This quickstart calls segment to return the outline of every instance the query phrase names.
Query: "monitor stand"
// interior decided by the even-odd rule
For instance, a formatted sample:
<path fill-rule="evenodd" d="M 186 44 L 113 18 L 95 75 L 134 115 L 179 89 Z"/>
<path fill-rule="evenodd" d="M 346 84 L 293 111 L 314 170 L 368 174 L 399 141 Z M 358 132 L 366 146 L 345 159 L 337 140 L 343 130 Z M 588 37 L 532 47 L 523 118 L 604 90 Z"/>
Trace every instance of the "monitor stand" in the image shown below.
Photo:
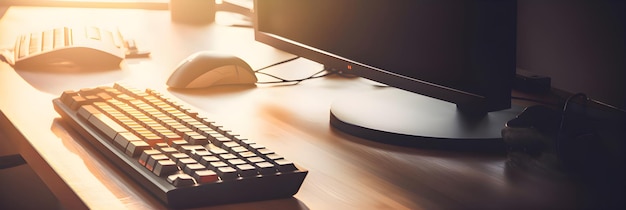
<path fill-rule="evenodd" d="M 397 145 L 458 150 L 487 150 L 504 151 L 504 144 L 501 138 L 501 131 L 506 122 L 514 118 L 523 110 L 519 107 L 514 107 L 510 109 L 488 113 L 480 117 L 469 117 L 458 112 L 455 104 L 391 87 L 386 87 L 377 90 L 336 100 L 331 107 L 331 117 L 330 122 L 333 127 L 352 135 L 371 140 Z"/>

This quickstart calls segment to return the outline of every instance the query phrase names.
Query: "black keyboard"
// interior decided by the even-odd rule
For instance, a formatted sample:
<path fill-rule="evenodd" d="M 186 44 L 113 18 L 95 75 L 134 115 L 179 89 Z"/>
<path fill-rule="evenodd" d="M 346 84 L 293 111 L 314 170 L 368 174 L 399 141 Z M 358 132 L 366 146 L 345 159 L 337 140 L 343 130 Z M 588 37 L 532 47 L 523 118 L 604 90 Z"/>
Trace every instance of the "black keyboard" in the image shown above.
<path fill-rule="evenodd" d="M 144 91 L 116 84 L 111 87 L 86 88 L 76 91 L 66 91 L 58 98 L 53 100 L 55 110 L 90 143 L 113 163 L 168 206 L 175 208 L 183 208 L 291 197 L 298 191 L 308 172 L 262 145 L 241 137 L 177 103 L 150 89 Z"/>

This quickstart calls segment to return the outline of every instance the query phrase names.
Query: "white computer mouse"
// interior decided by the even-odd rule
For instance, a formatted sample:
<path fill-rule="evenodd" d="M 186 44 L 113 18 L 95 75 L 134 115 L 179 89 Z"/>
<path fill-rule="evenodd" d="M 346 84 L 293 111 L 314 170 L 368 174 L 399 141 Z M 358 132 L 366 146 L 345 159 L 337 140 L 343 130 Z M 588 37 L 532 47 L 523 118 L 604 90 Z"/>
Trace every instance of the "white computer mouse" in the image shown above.
<path fill-rule="evenodd" d="M 221 85 L 252 85 L 257 82 L 257 78 L 254 72 L 246 62 L 240 58 L 233 55 L 212 51 L 200 51 L 189 56 L 178 65 L 166 83 L 171 88 L 204 88 Z"/>

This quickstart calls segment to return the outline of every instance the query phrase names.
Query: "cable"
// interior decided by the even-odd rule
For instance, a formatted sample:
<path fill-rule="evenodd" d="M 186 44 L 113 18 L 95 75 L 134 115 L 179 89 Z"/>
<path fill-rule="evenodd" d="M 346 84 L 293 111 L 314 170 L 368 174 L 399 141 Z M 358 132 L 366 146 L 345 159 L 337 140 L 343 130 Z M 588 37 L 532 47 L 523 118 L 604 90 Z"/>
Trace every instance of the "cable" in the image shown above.
<path fill-rule="evenodd" d="M 256 73 L 262 72 L 261 71 L 271 67 L 279 65 L 285 63 L 295 60 L 301 57 L 297 56 L 283 61 L 282 61 L 272 64 L 269 65 L 258 69 L 253 71 Z"/>
<path fill-rule="evenodd" d="M 323 69 L 307 77 L 302 79 L 290 80 L 281 78 L 277 76 L 273 75 L 263 72 L 255 72 L 257 73 L 272 77 L 273 78 L 280 80 L 280 81 L 259 82 L 256 83 L 259 84 L 273 84 L 290 83 L 294 83 L 293 85 L 299 84 L 301 82 L 307 80 L 319 78 L 324 77 L 335 74 L 337 73 L 333 71 L 322 75 L 316 76 L 319 74 L 328 70 L 324 69 Z"/>
<path fill-rule="evenodd" d="M 333 70 L 328 70 L 324 69 L 317 72 L 305 78 L 293 80 L 285 79 L 269 73 L 262 72 L 263 70 L 282 64 L 301 58 L 301 57 L 298 56 L 282 61 L 254 70 L 255 73 L 265 75 L 276 79 L 280 81 L 257 82 L 257 84 L 275 84 L 290 83 L 294 83 L 293 85 L 299 84 L 301 82 L 307 80 L 319 78 L 324 77 L 335 74 L 338 74 L 338 72 Z M 318 75 L 321 73 L 326 71 L 330 72 L 322 75 Z"/>
<path fill-rule="evenodd" d="M 582 97 L 584 100 L 582 113 L 586 115 L 587 101 L 589 100 L 585 94 L 581 93 L 576 93 L 576 94 L 569 96 L 565 102 L 563 106 L 562 112 L 561 115 L 561 119 L 557 133 L 557 135 L 555 144 L 556 151 L 558 156 L 562 156 L 562 146 L 561 148 L 562 142 L 562 135 L 564 127 L 565 124 L 567 120 L 566 117 L 568 113 L 568 108 L 573 99 L 580 97 Z"/>

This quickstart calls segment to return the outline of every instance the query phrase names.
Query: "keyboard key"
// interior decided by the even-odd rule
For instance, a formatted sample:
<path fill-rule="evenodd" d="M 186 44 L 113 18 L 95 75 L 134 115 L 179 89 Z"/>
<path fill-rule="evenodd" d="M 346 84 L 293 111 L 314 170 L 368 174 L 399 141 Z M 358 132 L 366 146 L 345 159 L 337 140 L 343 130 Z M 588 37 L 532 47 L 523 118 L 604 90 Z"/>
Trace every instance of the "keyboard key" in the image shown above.
<path fill-rule="evenodd" d="M 85 98 L 83 96 L 77 95 L 76 96 L 72 96 L 70 99 L 70 105 L 69 105 L 72 110 L 76 110 L 80 108 L 82 105 L 86 105 L 91 101 L 89 101 Z"/>
<path fill-rule="evenodd" d="M 97 108 L 92 105 L 84 105 L 86 106 L 81 106 L 78 111 L 78 115 L 83 117 L 84 119 L 88 119 L 94 114 L 101 114 L 101 113 Z"/>
<path fill-rule="evenodd" d="M 214 182 L 219 180 L 217 173 L 212 170 L 197 170 L 199 171 L 194 171 L 193 177 L 200 183 L 209 183 Z"/>
<path fill-rule="evenodd" d="M 211 156 L 213 155 L 209 152 L 205 150 L 195 150 L 189 155 L 194 159 L 199 161 L 203 158 L 201 157 L 207 156 Z"/>
<path fill-rule="evenodd" d="M 157 150 L 144 150 L 141 155 L 138 161 L 141 165 L 145 166 L 148 161 L 148 159 L 151 155 L 162 154 Z"/>
<path fill-rule="evenodd" d="M 208 143 L 208 139 L 205 137 L 201 135 L 194 132 L 193 134 L 186 133 L 184 138 L 189 144 L 198 145 L 204 145 Z"/>
<path fill-rule="evenodd" d="M 279 159 L 281 160 L 276 160 L 276 164 L 278 165 L 278 170 L 282 172 L 290 172 L 296 170 L 298 170 L 297 169 L 293 163 L 293 162 L 283 159 Z"/>
<path fill-rule="evenodd" d="M 100 29 L 96 27 L 91 26 L 87 26 L 85 29 L 85 35 L 90 39 L 100 40 Z"/>
<path fill-rule="evenodd" d="M 30 34 L 27 35 L 19 36 L 18 41 L 19 44 L 17 44 L 19 49 L 16 53 L 18 56 L 18 58 L 21 58 L 29 55 L 30 41 Z"/>
<path fill-rule="evenodd" d="M 88 120 L 89 122 L 111 139 L 115 139 L 114 138 L 117 134 L 118 133 L 123 132 L 127 132 L 127 130 L 118 124 L 110 118 L 107 116 L 103 114 L 92 114 Z"/>
<path fill-rule="evenodd" d="M 159 160 L 158 163 L 157 161 L 152 172 L 158 176 L 163 176 L 170 175 L 178 171 L 178 167 L 177 167 L 176 163 L 171 160 L 167 159 L 163 160 Z"/>
<path fill-rule="evenodd" d="M 54 36 L 53 43 L 53 47 L 54 49 L 61 48 L 66 46 L 66 39 L 65 34 L 66 36 L 66 28 L 55 28 L 53 31 Z"/>
<path fill-rule="evenodd" d="M 148 156 L 148 157 L 147 161 L 145 165 L 145 166 L 148 170 L 153 171 L 154 167 L 158 161 L 165 160 L 169 160 L 169 159 L 166 155 L 160 154 L 155 154 Z"/>
<path fill-rule="evenodd" d="M 256 167 L 258 168 L 260 174 L 267 175 L 271 174 L 275 174 L 276 173 L 276 169 L 274 165 L 268 162 L 259 162 L 261 163 L 256 163 Z"/>
<path fill-rule="evenodd" d="M 231 165 L 235 166 L 236 165 L 240 165 L 245 164 L 247 163 L 243 160 L 239 159 L 231 159 L 226 161 Z"/>
<path fill-rule="evenodd" d="M 189 186 L 195 184 L 195 183 L 192 177 L 186 174 L 176 174 L 168 176 L 167 181 L 174 185 L 175 186 L 180 187 L 185 186 Z"/>
<path fill-rule="evenodd" d="M 52 30 L 47 30 L 43 32 L 42 39 L 42 46 L 41 51 L 45 52 L 48 51 L 52 50 L 54 46 L 54 31 Z"/>
<path fill-rule="evenodd" d="M 67 27 L 65 27 L 63 28 L 65 36 L 64 37 L 64 42 L 65 46 L 72 46 L 73 44 L 73 38 L 72 29 Z"/>
<path fill-rule="evenodd" d="M 177 152 L 179 151 L 173 148 L 168 146 L 169 147 L 159 147 L 159 150 L 164 154 L 168 154 L 170 156 L 175 153 L 179 153 Z"/>
<path fill-rule="evenodd" d="M 121 132 L 117 134 L 114 140 L 116 144 L 117 145 L 121 148 L 119 149 L 125 150 L 130 142 L 133 141 L 140 141 L 141 139 L 135 135 L 129 132 Z"/>
<path fill-rule="evenodd" d="M 212 154 L 218 155 L 223 154 L 227 154 L 228 152 L 226 150 L 219 148 L 213 148 L 209 150 Z"/>
<path fill-rule="evenodd" d="M 195 171 L 204 170 L 206 170 L 206 167 L 198 163 L 194 163 L 196 164 L 188 164 L 184 167 L 183 171 L 188 174 L 194 174 Z"/>
<path fill-rule="evenodd" d="M 243 164 L 241 165 L 236 165 L 235 167 L 237 168 L 238 172 L 239 173 L 241 177 L 247 177 L 256 176 L 257 174 L 256 168 L 254 166 L 247 164 Z"/>
<path fill-rule="evenodd" d="M 114 45 L 116 45 L 113 35 L 113 32 L 105 30 L 103 31 L 101 31 L 101 37 L 102 35 L 101 40 L 104 42 L 109 42 Z"/>
<path fill-rule="evenodd" d="M 242 153 L 250 151 L 244 147 L 240 146 L 236 146 L 238 147 L 234 147 L 230 149 L 235 153 Z"/>
<path fill-rule="evenodd" d="M 220 161 L 220 159 L 214 156 L 202 156 L 200 160 L 199 159 L 199 163 L 204 165 L 207 166 L 208 166 L 208 164 L 212 162 L 216 162 Z"/>
<path fill-rule="evenodd" d="M 258 149 L 257 152 L 258 154 L 266 156 L 266 155 L 270 155 L 275 153 L 274 152 L 266 148 L 261 148 L 263 149 Z"/>
<path fill-rule="evenodd" d="M 260 157 L 254 156 L 256 157 L 253 157 L 247 158 L 248 162 L 253 163 L 258 163 L 263 162 L 266 160 Z"/>
<path fill-rule="evenodd" d="M 35 54 L 41 52 L 42 46 L 42 33 L 32 33 L 30 37 L 29 44 L 29 54 Z"/>
<path fill-rule="evenodd" d="M 285 158 L 277 154 L 268 154 L 270 155 L 266 155 L 265 157 L 270 160 L 274 162 L 281 159 L 283 159 Z"/>
<path fill-rule="evenodd" d="M 248 151 L 240 153 L 239 154 L 240 156 L 244 158 L 248 158 L 257 157 L 257 155 L 255 153 Z"/>
<path fill-rule="evenodd" d="M 186 158 L 182 159 L 179 159 L 177 163 L 179 167 L 183 168 L 187 167 L 185 166 L 191 164 L 195 164 L 199 163 L 195 160 L 191 158 Z"/>
<path fill-rule="evenodd" d="M 190 158 L 187 154 L 183 153 L 175 153 L 171 154 L 171 156 L 172 160 L 178 164 L 179 161 L 183 159 L 188 159 Z"/>
<path fill-rule="evenodd" d="M 135 157 L 139 156 L 142 152 L 151 148 L 150 145 L 142 141 L 130 141 L 126 148 L 125 153 L 130 157 Z"/>
<path fill-rule="evenodd" d="M 232 159 L 236 159 L 237 157 L 236 155 L 228 153 L 223 154 L 217 155 L 219 157 L 223 160 L 227 161 Z"/>
<path fill-rule="evenodd" d="M 188 145 L 188 142 L 184 140 L 173 140 L 175 141 L 171 141 L 171 146 L 176 149 L 180 149 L 182 146 L 187 145 Z"/>
<path fill-rule="evenodd" d="M 236 169 L 233 168 L 228 166 L 224 166 L 226 167 L 220 167 L 215 169 L 219 177 L 224 180 L 229 180 L 234 179 L 238 177 L 237 174 L 238 174 Z"/>

